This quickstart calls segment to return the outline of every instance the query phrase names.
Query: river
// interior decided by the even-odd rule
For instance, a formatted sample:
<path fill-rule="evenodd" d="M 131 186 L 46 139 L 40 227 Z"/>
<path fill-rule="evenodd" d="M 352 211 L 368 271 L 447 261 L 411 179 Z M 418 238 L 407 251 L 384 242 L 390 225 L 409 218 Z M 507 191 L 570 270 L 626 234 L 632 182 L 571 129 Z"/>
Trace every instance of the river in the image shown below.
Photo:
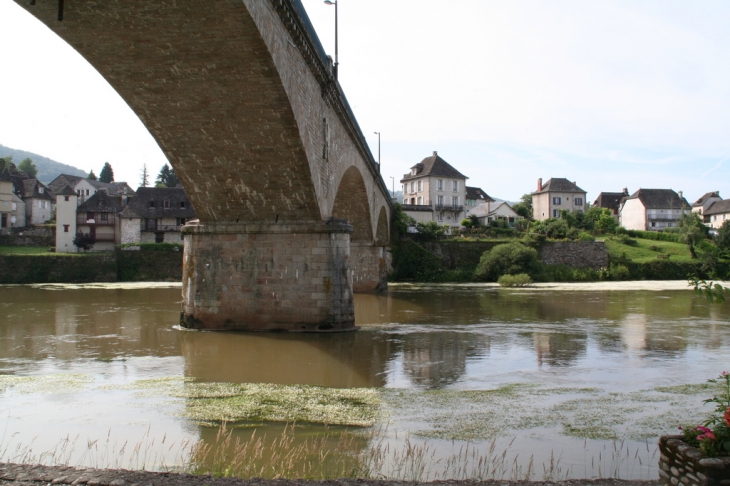
<path fill-rule="evenodd" d="M 274 476 L 276 471 L 311 477 L 351 474 L 378 476 L 421 480 L 451 477 L 558 479 L 612 476 L 633 479 L 657 478 L 657 436 L 675 431 L 678 425 L 702 420 L 709 409 L 701 403 L 714 392 L 705 382 L 730 367 L 730 304 L 711 305 L 681 285 L 646 282 L 624 288 L 586 285 L 504 289 L 489 285 L 394 285 L 387 293 L 355 295 L 355 312 L 360 331 L 340 334 L 220 333 L 186 331 L 178 328 L 180 287 L 172 284 L 1 286 L 0 291 L 0 460 L 126 468 L 179 469 L 196 459 L 200 471 L 238 461 L 234 456 L 256 456 L 239 474 Z M 286 468 L 275 461 L 290 461 Z M 310 449 L 292 453 L 299 446 Z"/>

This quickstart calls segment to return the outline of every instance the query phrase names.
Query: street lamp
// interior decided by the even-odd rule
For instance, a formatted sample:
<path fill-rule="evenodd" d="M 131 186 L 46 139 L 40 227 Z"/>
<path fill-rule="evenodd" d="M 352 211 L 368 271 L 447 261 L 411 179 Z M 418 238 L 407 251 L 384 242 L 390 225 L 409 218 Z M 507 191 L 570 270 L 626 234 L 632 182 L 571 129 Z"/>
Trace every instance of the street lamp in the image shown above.
<path fill-rule="evenodd" d="M 380 172 L 381 161 L 380 154 L 381 156 L 380 143 L 380 132 L 375 132 L 373 133 L 378 135 L 378 171 Z"/>
<path fill-rule="evenodd" d="M 335 58 L 333 74 L 334 72 L 334 78 L 337 79 L 338 77 L 338 21 L 338 17 L 337 0 L 324 0 L 324 3 L 328 5 L 335 5 Z"/>

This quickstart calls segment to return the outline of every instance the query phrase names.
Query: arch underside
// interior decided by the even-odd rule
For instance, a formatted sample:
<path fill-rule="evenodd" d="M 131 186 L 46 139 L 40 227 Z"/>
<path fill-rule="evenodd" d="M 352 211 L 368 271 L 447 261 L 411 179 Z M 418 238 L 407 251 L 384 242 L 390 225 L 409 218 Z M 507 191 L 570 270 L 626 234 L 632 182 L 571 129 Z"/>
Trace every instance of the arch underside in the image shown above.
<path fill-rule="evenodd" d="M 164 0 L 141 2 L 106 0 L 102 2 L 66 2 L 63 22 L 56 21 L 57 7 L 55 2 L 41 1 L 32 7 L 25 1 L 15 1 L 47 25 L 95 67 L 137 114 L 160 146 L 174 168 L 202 222 L 231 221 L 320 220 L 321 216 L 310 168 L 291 106 L 274 63 L 257 27 L 241 0 L 228 0 L 215 2 Z"/>
<path fill-rule="evenodd" d="M 332 214 L 333 217 L 347 220 L 353 227 L 353 232 L 351 236 L 351 241 L 373 241 L 373 233 L 369 205 L 369 200 L 366 187 L 362 176 L 359 170 L 355 167 L 351 165 L 345 172 L 339 184 L 333 207 Z"/>

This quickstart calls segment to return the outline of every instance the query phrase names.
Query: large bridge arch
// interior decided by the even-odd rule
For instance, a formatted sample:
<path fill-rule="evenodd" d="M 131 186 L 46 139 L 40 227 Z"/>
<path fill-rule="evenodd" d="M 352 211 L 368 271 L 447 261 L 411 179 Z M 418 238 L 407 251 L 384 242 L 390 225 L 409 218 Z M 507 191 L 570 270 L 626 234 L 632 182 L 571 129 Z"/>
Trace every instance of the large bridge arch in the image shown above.
<path fill-rule="evenodd" d="M 183 288 L 185 326 L 212 328 L 342 329 L 352 326 L 352 277 L 360 272 L 358 265 L 372 265 L 374 261 L 350 256 L 350 225 L 330 222 L 339 183 L 351 166 L 357 167 L 369 196 L 369 208 L 391 207 L 390 196 L 326 56 L 299 0 L 205 0 L 138 2 L 122 0 L 88 1 L 65 1 L 63 21 L 56 21 L 59 2 L 14 0 L 78 51 L 111 84 L 147 127 L 175 169 L 201 222 L 187 228 Z M 294 233 L 307 240 L 300 256 L 284 250 Z M 371 214 L 371 247 L 377 218 Z M 255 304 L 263 294 L 272 301 Z"/>

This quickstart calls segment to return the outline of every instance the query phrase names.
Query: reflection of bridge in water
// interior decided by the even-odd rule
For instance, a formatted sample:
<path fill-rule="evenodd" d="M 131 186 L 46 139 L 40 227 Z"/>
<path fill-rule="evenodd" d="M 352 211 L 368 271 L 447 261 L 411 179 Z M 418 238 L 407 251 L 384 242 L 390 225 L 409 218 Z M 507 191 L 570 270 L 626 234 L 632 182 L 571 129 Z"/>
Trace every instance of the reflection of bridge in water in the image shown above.
<path fill-rule="evenodd" d="M 353 291 L 371 291 L 385 288 L 391 203 L 388 190 L 334 73 L 332 63 L 322 47 L 299 0 L 188 1 L 164 0 L 145 2 L 114 0 L 100 2 L 15 1 L 76 49 L 104 77 L 135 112 L 163 150 L 185 188 L 200 221 L 186 225 L 181 323 L 190 328 L 306 331 L 345 330 L 354 328 Z M 57 20 L 59 6 L 64 4 L 63 21 Z"/>

